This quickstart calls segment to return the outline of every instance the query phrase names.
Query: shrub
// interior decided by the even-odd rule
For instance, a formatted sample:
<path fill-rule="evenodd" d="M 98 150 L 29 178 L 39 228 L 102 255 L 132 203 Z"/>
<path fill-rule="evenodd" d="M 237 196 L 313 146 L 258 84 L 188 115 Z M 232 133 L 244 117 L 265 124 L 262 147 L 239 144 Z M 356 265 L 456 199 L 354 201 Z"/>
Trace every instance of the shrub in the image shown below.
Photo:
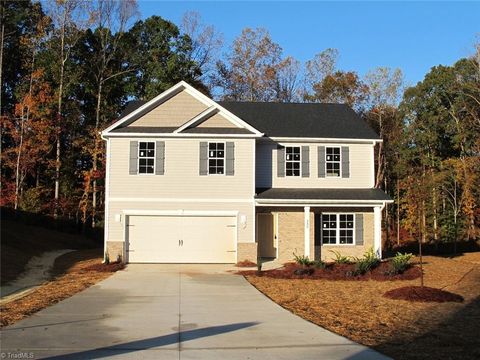
<path fill-rule="evenodd" d="M 108 265 L 109 263 L 110 265 L 110 260 L 108 252 L 105 252 L 104 259 L 104 264 Z"/>
<path fill-rule="evenodd" d="M 325 269 L 327 267 L 327 263 L 321 260 L 317 260 L 313 262 L 315 263 L 313 264 L 315 268 L 320 269 Z"/>
<path fill-rule="evenodd" d="M 293 253 L 295 261 L 298 265 L 305 266 L 309 266 L 314 265 L 315 262 L 309 259 L 308 256 L 301 255 L 297 255 L 294 253 Z"/>
<path fill-rule="evenodd" d="M 398 252 L 395 257 L 391 260 L 391 273 L 396 274 L 400 274 L 407 270 L 411 265 L 409 262 L 413 256 L 413 254 L 409 253 L 401 254 L 403 253 Z"/>
<path fill-rule="evenodd" d="M 360 274 L 362 275 L 378 266 L 380 262 L 380 261 L 376 256 L 374 251 L 372 247 L 369 250 L 364 253 L 363 258 L 355 258 L 356 263 L 355 266 L 355 272 L 356 274 Z"/>
<path fill-rule="evenodd" d="M 335 263 L 340 264 L 350 264 L 351 262 L 351 258 L 347 256 L 341 255 L 340 252 L 333 250 L 329 250 L 334 254 L 335 258 L 334 259 Z"/>

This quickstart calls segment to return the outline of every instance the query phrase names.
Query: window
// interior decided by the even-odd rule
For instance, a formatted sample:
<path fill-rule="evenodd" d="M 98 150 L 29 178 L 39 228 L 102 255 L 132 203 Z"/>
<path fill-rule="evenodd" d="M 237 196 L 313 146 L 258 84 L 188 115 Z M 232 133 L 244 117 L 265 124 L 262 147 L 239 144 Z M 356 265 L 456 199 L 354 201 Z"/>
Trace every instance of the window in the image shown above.
<path fill-rule="evenodd" d="M 224 174 L 225 154 L 225 143 L 209 143 L 208 154 L 208 174 Z"/>
<path fill-rule="evenodd" d="M 340 149 L 339 147 L 327 147 L 325 156 L 326 156 L 325 162 L 326 166 L 326 176 L 336 177 L 340 177 L 341 160 Z"/>
<path fill-rule="evenodd" d="M 155 158 L 155 142 L 139 142 L 138 165 L 138 174 L 154 174 Z"/>
<path fill-rule="evenodd" d="M 354 244 L 354 214 L 322 214 L 322 238 L 323 244 Z"/>
<path fill-rule="evenodd" d="M 285 150 L 285 172 L 286 176 L 300 176 L 300 166 L 301 162 L 300 147 L 286 147 Z"/>

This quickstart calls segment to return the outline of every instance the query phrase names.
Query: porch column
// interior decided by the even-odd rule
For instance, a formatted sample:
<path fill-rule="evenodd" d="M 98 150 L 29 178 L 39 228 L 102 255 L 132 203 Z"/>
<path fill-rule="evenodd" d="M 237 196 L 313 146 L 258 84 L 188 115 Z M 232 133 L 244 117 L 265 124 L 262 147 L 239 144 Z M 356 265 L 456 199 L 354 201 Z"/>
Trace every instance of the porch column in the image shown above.
<path fill-rule="evenodd" d="M 381 258 L 382 252 L 382 232 L 381 228 L 382 212 L 382 207 L 378 206 L 374 206 L 374 251 L 378 258 Z"/>
<path fill-rule="evenodd" d="M 311 207 L 308 206 L 304 207 L 304 256 L 309 257 L 310 257 L 310 208 Z"/>

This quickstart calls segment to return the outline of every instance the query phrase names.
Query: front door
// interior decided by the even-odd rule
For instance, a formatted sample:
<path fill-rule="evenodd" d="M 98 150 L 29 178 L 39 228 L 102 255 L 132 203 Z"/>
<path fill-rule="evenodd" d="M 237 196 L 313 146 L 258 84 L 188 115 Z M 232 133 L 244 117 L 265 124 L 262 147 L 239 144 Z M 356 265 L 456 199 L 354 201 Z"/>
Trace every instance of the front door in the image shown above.
<path fill-rule="evenodd" d="M 275 258 L 276 256 L 275 238 L 274 223 L 274 218 L 273 214 L 267 213 L 264 214 L 260 213 L 257 216 L 257 235 L 258 249 L 259 257 L 264 258 Z"/>

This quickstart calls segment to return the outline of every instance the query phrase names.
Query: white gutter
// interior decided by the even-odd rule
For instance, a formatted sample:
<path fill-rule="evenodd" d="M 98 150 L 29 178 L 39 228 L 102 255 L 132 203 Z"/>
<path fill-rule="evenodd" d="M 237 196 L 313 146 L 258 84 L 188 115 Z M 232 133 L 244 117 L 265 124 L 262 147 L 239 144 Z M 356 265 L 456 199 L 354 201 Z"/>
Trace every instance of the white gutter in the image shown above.
<path fill-rule="evenodd" d="M 339 142 L 344 143 L 371 143 L 375 144 L 378 143 L 383 142 L 383 139 L 363 139 L 341 138 L 320 138 L 298 137 L 269 137 L 271 140 L 279 142 L 320 142 L 335 143 Z"/>
<path fill-rule="evenodd" d="M 263 136 L 263 133 L 259 134 L 220 134 L 198 133 L 106 133 L 102 132 L 101 135 L 102 139 L 117 137 L 163 137 L 161 138 L 168 137 L 176 138 L 189 137 L 194 137 L 192 138 L 201 137 L 206 138 L 210 137 L 227 138 L 259 138 Z"/>
<path fill-rule="evenodd" d="M 327 200 L 323 199 L 319 200 L 315 199 L 256 199 L 256 203 L 259 205 L 264 204 L 276 204 L 278 203 L 293 204 L 350 204 L 354 203 L 355 204 L 360 204 L 364 203 L 372 204 L 376 204 L 385 206 L 385 203 L 393 203 L 393 200 Z"/>

